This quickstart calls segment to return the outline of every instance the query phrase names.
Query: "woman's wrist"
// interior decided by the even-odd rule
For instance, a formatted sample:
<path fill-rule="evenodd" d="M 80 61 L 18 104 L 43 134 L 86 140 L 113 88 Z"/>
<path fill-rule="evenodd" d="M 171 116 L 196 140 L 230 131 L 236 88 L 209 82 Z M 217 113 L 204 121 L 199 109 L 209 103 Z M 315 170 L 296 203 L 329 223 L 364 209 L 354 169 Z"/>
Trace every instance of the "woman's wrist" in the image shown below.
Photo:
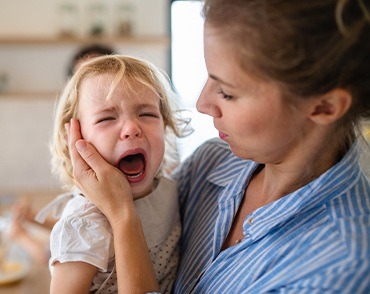
<path fill-rule="evenodd" d="M 133 204 L 129 204 L 115 212 L 111 212 L 107 217 L 113 230 L 113 231 L 118 230 L 122 230 L 125 226 L 134 227 L 140 227 L 141 229 L 141 222 L 134 205 Z"/>
<path fill-rule="evenodd" d="M 139 293 L 158 293 L 159 287 L 150 257 L 149 252 L 143 232 L 140 218 L 133 203 L 126 206 L 115 216 L 109 219 L 113 231 L 114 241 L 117 275 L 123 277 L 132 277 L 128 280 L 118 280 L 118 286 L 119 292 L 126 293 L 130 292 L 131 293 L 134 288 Z"/>

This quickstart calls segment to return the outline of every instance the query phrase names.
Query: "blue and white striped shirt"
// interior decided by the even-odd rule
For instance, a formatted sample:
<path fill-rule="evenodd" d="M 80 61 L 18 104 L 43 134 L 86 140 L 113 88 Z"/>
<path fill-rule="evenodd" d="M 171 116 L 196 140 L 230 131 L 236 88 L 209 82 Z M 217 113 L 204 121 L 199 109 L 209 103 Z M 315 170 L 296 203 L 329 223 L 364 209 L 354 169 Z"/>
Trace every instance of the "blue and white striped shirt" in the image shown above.
<path fill-rule="evenodd" d="M 356 144 L 342 160 L 321 176 L 293 193 L 256 210 L 246 217 L 243 226 L 245 237 L 242 242 L 223 251 L 221 247 L 228 233 L 250 178 L 258 165 L 251 161 L 243 160 L 234 156 L 226 143 L 213 138 L 200 147 L 182 166 L 178 173 L 180 204 L 183 227 L 183 234 L 181 242 L 181 262 L 175 287 L 175 293 L 265 293 L 269 292 L 282 293 L 370 293 L 370 186 L 358 163 L 358 149 Z"/>

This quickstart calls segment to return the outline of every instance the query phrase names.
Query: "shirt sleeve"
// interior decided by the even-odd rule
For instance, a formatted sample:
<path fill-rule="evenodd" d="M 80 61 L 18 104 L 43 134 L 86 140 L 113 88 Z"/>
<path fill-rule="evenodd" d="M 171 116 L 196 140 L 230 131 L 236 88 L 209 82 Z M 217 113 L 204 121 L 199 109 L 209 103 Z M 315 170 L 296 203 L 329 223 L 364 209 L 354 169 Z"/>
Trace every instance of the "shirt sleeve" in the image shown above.
<path fill-rule="evenodd" d="M 76 261 L 85 262 L 97 267 L 101 271 L 106 273 L 109 261 L 114 257 L 114 251 L 112 233 L 108 220 L 105 217 L 95 206 L 85 204 L 69 212 L 68 206 L 62 217 L 56 224 L 51 232 L 50 241 L 51 258 L 49 263 L 51 268 L 56 261 L 63 263 Z M 69 203 L 69 207 L 74 206 Z"/>

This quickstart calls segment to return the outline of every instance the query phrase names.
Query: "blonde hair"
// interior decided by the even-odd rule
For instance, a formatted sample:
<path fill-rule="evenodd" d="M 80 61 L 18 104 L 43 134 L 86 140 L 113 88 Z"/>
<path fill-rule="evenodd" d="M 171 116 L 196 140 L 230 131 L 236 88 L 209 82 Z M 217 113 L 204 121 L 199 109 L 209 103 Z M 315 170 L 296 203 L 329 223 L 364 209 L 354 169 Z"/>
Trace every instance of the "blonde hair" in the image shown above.
<path fill-rule="evenodd" d="M 95 58 L 82 64 L 68 82 L 65 87 L 59 99 L 55 114 L 52 142 L 51 144 L 52 162 L 52 172 L 58 175 L 65 188 L 72 188 L 74 185 L 73 168 L 66 139 L 67 135 L 64 125 L 77 115 L 80 88 L 83 81 L 91 77 L 103 74 L 113 74 L 114 78 L 110 84 L 109 91 L 106 99 L 110 99 L 114 91 L 118 84 L 124 81 L 129 89 L 132 83 L 136 83 L 145 87 L 156 93 L 159 98 L 160 104 L 160 110 L 167 133 L 179 137 L 180 135 L 174 112 L 174 103 L 175 95 L 171 88 L 167 75 L 149 62 L 135 57 L 120 55 L 110 55 Z M 173 142 L 166 141 L 166 147 L 170 152 L 166 152 L 159 174 L 166 170 L 166 164 L 174 165 L 177 161 L 176 156 L 177 156 L 176 149 Z"/>

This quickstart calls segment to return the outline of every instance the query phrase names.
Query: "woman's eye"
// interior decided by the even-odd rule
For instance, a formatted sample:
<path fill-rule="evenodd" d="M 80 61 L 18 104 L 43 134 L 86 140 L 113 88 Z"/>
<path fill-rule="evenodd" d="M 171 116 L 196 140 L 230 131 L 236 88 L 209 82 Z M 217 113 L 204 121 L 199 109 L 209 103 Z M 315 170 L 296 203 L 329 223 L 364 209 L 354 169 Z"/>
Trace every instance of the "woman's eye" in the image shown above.
<path fill-rule="evenodd" d="M 230 100 L 234 97 L 231 95 L 227 95 L 221 88 L 217 93 L 221 95 L 223 99 L 228 100 Z"/>

